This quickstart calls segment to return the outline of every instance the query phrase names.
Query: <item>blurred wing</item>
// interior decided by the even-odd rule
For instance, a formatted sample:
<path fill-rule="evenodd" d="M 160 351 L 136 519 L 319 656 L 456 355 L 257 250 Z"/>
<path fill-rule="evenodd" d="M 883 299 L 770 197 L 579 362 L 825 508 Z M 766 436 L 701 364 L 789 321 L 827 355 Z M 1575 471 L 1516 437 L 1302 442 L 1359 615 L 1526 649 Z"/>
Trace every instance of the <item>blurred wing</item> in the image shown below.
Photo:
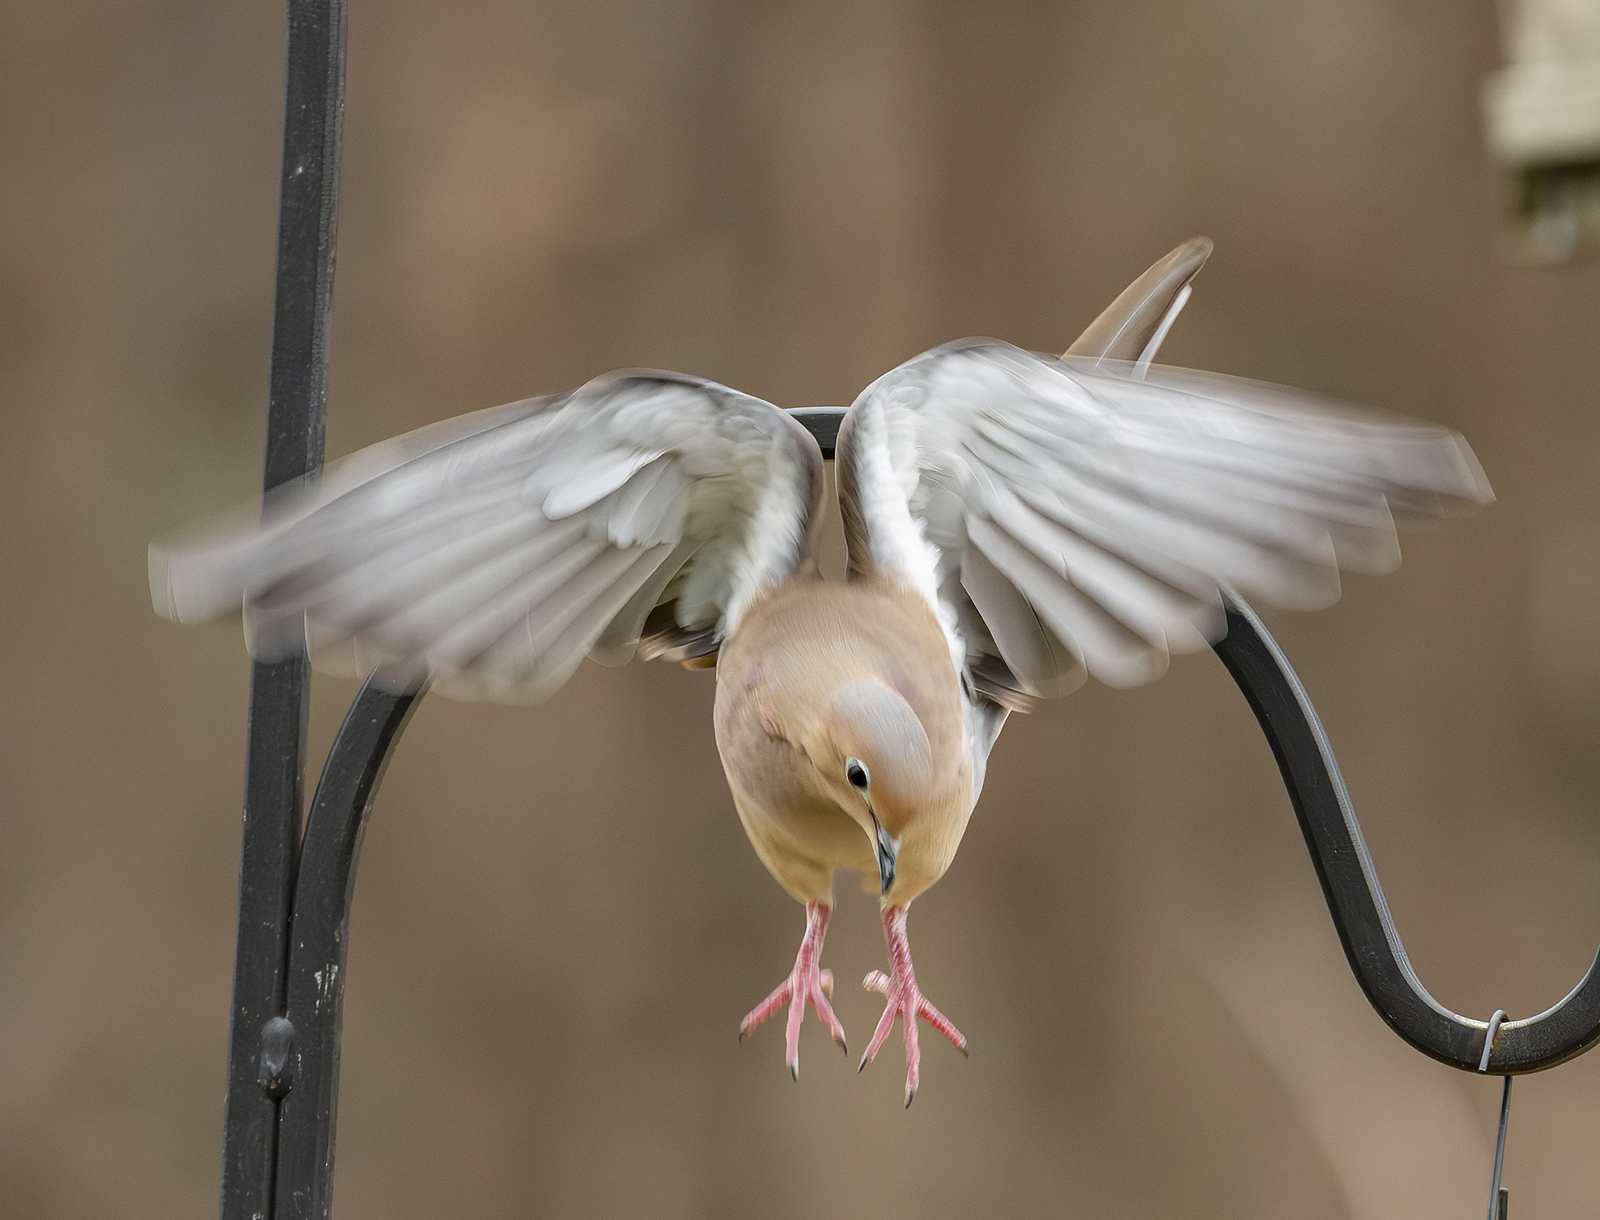
<path fill-rule="evenodd" d="M 245 605 L 247 637 L 258 659 L 286 656 L 306 639 L 319 666 L 357 674 L 380 668 L 395 684 L 423 681 L 450 697 L 532 703 L 559 688 L 586 654 L 616 665 L 640 651 L 680 659 L 714 653 L 749 599 L 799 565 L 823 478 L 820 451 L 805 430 L 772 405 L 706 381 L 670 373 L 625 372 L 606 375 L 570 394 L 518 403 L 451 420 L 372 447 L 328 467 L 317 484 L 295 484 L 271 494 L 259 515 L 247 510 L 201 534 L 151 545 L 151 593 L 158 613 L 179 622 L 205 621 Z"/>
<path fill-rule="evenodd" d="M 1105 359 L 1049 357 L 981 338 L 949 344 L 914 359 L 870 385 L 851 409 L 841 447 L 841 486 L 851 499 L 853 566 L 886 569 L 929 594 L 965 656 L 972 686 L 1006 706 L 1025 707 L 1031 698 L 1068 693 L 1089 673 L 1112 686 L 1134 686 L 1161 675 L 1172 652 L 1198 651 L 1225 631 L 1219 583 L 1279 607 L 1320 608 L 1338 600 L 1340 569 L 1387 573 L 1400 563 L 1394 524 L 1492 500 L 1488 482 L 1464 438 L 1445 428 L 1328 402 L 1288 389 L 1224 376 Z"/>

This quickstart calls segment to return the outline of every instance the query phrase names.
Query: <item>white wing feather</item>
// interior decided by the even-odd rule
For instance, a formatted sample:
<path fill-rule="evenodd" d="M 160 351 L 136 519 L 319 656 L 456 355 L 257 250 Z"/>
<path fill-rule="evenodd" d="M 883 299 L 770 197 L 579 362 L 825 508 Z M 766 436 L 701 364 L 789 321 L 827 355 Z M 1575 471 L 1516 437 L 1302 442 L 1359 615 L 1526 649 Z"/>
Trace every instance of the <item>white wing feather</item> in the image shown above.
<path fill-rule="evenodd" d="M 1339 569 L 1385 573 L 1400 562 L 1394 524 L 1493 499 L 1487 480 L 1464 439 L 1448 429 L 1326 402 L 1290 389 L 1186 370 L 1035 355 L 992 340 L 965 340 L 921 355 L 875 382 L 857 399 L 841 437 L 840 460 L 859 502 L 858 543 L 870 551 L 872 563 L 927 591 L 963 653 L 972 684 L 1011 706 L 1072 690 L 1085 671 L 1113 686 L 1137 685 L 1164 673 L 1169 655 L 1199 650 L 1225 630 L 1219 584 L 1280 607 L 1319 608 L 1339 597 Z"/>
<path fill-rule="evenodd" d="M 286 655 L 307 641 L 319 666 L 358 673 L 379 669 L 395 683 L 422 681 L 450 697 L 532 703 L 559 688 L 587 653 L 614 665 L 632 657 L 651 611 L 671 602 L 676 636 L 707 639 L 703 652 L 734 627 L 744 605 L 803 561 L 807 525 L 821 490 L 821 452 L 803 428 L 772 405 L 705 381 L 675 374 L 631 371 L 606 375 L 570 394 L 482 411 L 380 444 L 330 466 L 317 483 L 279 489 L 258 515 L 249 509 L 202 533 L 151 546 L 151 591 L 158 613 L 181 622 L 204 621 L 245 606 L 247 639 L 259 659 Z"/>

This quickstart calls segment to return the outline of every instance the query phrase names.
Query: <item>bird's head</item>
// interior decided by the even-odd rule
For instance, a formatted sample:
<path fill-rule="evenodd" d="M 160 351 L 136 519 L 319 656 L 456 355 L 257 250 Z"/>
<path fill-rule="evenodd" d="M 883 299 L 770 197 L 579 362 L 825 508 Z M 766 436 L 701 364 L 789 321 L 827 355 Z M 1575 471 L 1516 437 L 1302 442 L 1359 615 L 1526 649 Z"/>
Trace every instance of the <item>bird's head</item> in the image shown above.
<path fill-rule="evenodd" d="M 871 842 L 878 866 L 881 893 L 887 893 L 894 883 L 902 833 L 927 800 L 933 777 L 932 750 L 925 727 L 905 699 L 896 690 L 878 681 L 860 680 L 847 683 L 834 692 L 824 720 L 824 742 L 816 760 L 824 782 L 840 807 L 861 825 Z"/>

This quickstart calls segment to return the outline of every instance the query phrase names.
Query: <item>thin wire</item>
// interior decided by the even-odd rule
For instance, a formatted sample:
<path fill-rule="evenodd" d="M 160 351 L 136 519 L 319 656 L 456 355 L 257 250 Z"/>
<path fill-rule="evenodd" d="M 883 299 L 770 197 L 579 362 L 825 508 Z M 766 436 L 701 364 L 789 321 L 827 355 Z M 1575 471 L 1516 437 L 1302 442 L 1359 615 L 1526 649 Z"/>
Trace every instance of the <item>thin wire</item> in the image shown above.
<path fill-rule="evenodd" d="M 1513 1079 L 1512 1075 L 1505 1075 L 1504 1080 L 1499 1125 L 1494 1159 L 1492 1180 L 1487 1220 L 1498 1220 L 1501 1190 L 1500 1186 L 1507 1130 L 1511 1089 Z"/>
<path fill-rule="evenodd" d="M 1487 1220 L 1503 1220 L 1500 1214 L 1501 1194 L 1500 1182 L 1502 1174 L 1504 1151 L 1507 1132 L 1512 1075 L 1507 1074 L 1504 1079 L 1501 1109 L 1493 1168 Z M 1495 1037 L 1508 1014 L 1504 1009 L 1497 1009 L 1492 1015 L 1486 1028 L 1483 1049 L 1478 1070 L 1482 1073 L 1488 1072 Z"/>

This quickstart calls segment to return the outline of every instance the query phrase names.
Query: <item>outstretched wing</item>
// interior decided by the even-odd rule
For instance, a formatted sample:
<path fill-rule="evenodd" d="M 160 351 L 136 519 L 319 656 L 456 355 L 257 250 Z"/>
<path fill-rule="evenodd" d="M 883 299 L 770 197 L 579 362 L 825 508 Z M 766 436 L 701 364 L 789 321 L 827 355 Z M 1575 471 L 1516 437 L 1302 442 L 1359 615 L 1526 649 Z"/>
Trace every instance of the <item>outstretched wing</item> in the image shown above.
<path fill-rule="evenodd" d="M 846 420 L 839 460 L 854 567 L 883 569 L 924 590 L 943 615 L 975 688 L 1009 708 L 1072 690 L 1088 673 L 1113 686 L 1139 685 L 1164 673 L 1170 653 L 1200 650 L 1225 631 L 1220 583 L 1276 606 L 1309 609 L 1329 605 L 1339 597 L 1339 569 L 1378 573 L 1399 565 L 1395 522 L 1439 514 L 1454 505 L 1491 502 L 1489 483 L 1464 439 L 1446 428 L 1330 403 L 1283 387 L 1130 361 L 1037 355 L 991 340 L 974 338 L 937 348 L 884 375 L 860 396 Z"/>
<path fill-rule="evenodd" d="M 308 643 L 319 666 L 358 673 L 380 669 L 398 684 L 429 680 L 433 689 L 456 698 L 532 703 L 559 688 L 585 655 L 619 665 L 639 651 L 680 660 L 713 653 L 751 598 L 808 559 L 808 528 L 823 488 L 821 452 L 806 430 L 773 405 L 700 379 L 662 372 L 630 371 L 605 375 L 570 394 L 516 403 L 451 420 L 372 447 L 330 466 L 316 483 L 279 489 L 259 514 L 250 509 L 198 535 L 152 544 L 149 575 L 156 610 L 176 622 L 205 621 L 243 607 L 252 654 L 270 660 Z"/>

